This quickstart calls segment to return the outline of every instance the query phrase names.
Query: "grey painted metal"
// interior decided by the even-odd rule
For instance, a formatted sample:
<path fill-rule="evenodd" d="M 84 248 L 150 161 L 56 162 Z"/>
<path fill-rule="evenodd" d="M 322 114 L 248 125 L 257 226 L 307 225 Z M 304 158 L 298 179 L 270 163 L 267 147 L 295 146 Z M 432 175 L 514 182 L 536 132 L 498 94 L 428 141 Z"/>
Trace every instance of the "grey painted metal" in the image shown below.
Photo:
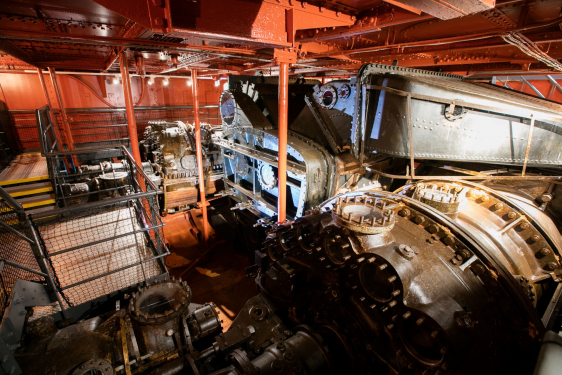
<path fill-rule="evenodd" d="M 19 214 L 24 215 L 25 215 L 25 213 L 23 207 L 7 192 L 1 187 L 0 188 L 0 198 L 4 200 L 11 208 Z"/>
<path fill-rule="evenodd" d="M 551 329 L 554 324 L 554 320 L 558 317 L 557 310 L 558 312 L 562 303 L 562 283 L 559 283 L 552 297 L 550 302 L 545 311 L 542 318 L 542 322 L 546 329 Z"/>
<path fill-rule="evenodd" d="M 78 250 L 81 248 L 85 248 L 109 241 L 113 241 L 117 239 L 137 234 L 138 233 L 148 232 L 148 231 L 159 228 L 164 226 L 164 224 L 160 224 L 158 225 L 149 227 L 124 233 L 100 240 L 94 241 L 84 244 L 59 251 L 48 254 L 47 257 L 53 257 L 65 253 L 72 251 Z"/>
<path fill-rule="evenodd" d="M 305 96 L 305 101 L 307 104 L 318 124 L 321 128 L 329 143 L 331 149 L 336 155 L 341 152 L 331 131 L 331 130 L 317 107 L 317 106 L 313 99 L 309 96 Z"/>
<path fill-rule="evenodd" d="M 0 272 L 1 272 L 5 264 L 30 272 L 39 275 L 43 277 L 48 277 L 48 275 L 42 272 L 29 268 L 17 263 L 5 259 L 1 259 L 3 260 L 0 260 Z"/>
<path fill-rule="evenodd" d="M 109 199 L 100 201 L 92 202 L 84 204 L 53 210 L 44 212 L 40 212 L 35 214 L 30 215 L 34 220 L 38 220 L 44 218 L 70 213 L 78 212 L 93 209 L 98 208 L 112 204 L 149 197 L 157 196 L 158 191 L 152 191 L 146 192 L 133 194 Z"/>
<path fill-rule="evenodd" d="M 552 83 L 561 94 L 562 92 L 562 87 L 552 76 L 548 75 L 545 77 L 549 80 L 548 81 Z"/>
<path fill-rule="evenodd" d="M 522 81 L 528 86 L 539 96 L 544 99 L 545 98 L 543 94 L 535 87 L 530 82 L 525 79 L 525 77 L 521 76 Z"/>
<path fill-rule="evenodd" d="M 562 367 L 562 338 L 558 332 L 550 331 L 544 335 L 543 341 L 535 369 L 533 375 L 557 375 Z"/>
<path fill-rule="evenodd" d="M 153 191 L 159 191 L 159 190 L 156 186 L 151 180 L 142 167 L 138 165 L 133 157 L 126 147 L 122 145 L 121 147 L 123 151 L 127 156 L 132 164 L 135 168 L 137 173 L 141 175 L 144 179 L 146 181 L 144 182 L 149 184 Z"/>
<path fill-rule="evenodd" d="M 109 275 L 114 274 L 133 267 L 156 260 L 160 259 L 171 254 L 168 250 L 167 252 L 132 264 L 107 272 L 97 275 L 69 285 L 64 286 L 61 290 L 66 290 L 78 286 Z"/>
<path fill-rule="evenodd" d="M 32 234 L 34 243 L 31 246 L 37 260 L 39 266 L 42 271 L 47 275 L 46 279 L 49 287 L 55 296 L 61 310 L 61 315 L 65 318 L 67 317 L 65 313 L 64 305 L 61 296 L 61 291 L 58 287 L 51 272 L 52 269 L 48 263 L 47 265 L 47 259 L 45 253 L 33 224 L 28 215 L 26 218 L 26 224 Z"/>
<path fill-rule="evenodd" d="M 19 231 L 15 229 L 11 226 L 2 221 L 0 221 L 0 226 L 9 231 L 20 238 L 30 243 L 34 243 L 35 242 L 24 235 Z"/>
<path fill-rule="evenodd" d="M 525 174 L 528 162 L 529 153 L 530 151 L 533 134 L 533 132 L 535 124 L 535 119 L 533 118 L 532 117 L 528 135 L 528 139 L 525 153 L 525 157 L 521 175 L 524 176 Z"/>
<path fill-rule="evenodd" d="M 0 354 L 3 356 L 0 365 L 7 374 L 14 375 L 23 374 L 20 368 L 14 357 L 14 353 L 22 336 L 27 314 L 26 308 L 38 306 L 50 306 L 55 302 L 50 297 L 48 291 L 42 284 L 30 281 L 18 280 L 13 287 L 11 295 L 11 303 L 6 310 L 0 331 Z"/>
<path fill-rule="evenodd" d="M 364 148 L 366 158 L 373 152 L 408 158 L 410 154 L 408 135 L 408 122 L 404 114 L 408 113 L 406 96 L 412 96 L 411 113 L 413 125 L 413 140 L 416 158 L 502 163 L 523 165 L 526 159 L 529 165 L 562 165 L 562 155 L 559 151 L 562 145 L 562 105 L 486 86 L 461 82 L 414 77 L 377 75 L 367 77 L 362 85 L 368 92 L 364 111 L 357 111 L 354 127 L 361 126 L 360 132 L 367 131 L 363 142 L 357 138 L 353 149 L 357 152 Z M 380 109 L 376 103 L 367 104 L 368 98 L 383 91 L 387 94 Z M 532 119 L 535 119 L 533 140 L 528 158 L 524 158 Z M 374 113 L 385 112 L 379 129 L 375 129 L 372 120 Z"/>

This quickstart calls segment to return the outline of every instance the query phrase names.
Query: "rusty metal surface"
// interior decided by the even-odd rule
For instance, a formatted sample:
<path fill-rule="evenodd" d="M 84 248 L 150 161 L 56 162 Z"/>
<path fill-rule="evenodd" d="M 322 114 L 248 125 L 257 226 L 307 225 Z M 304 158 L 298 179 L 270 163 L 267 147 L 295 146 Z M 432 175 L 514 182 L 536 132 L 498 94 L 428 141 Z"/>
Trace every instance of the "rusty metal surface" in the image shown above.
<path fill-rule="evenodd" d="M 506 229 L 504 240 L 489 232 L 487 220 L 501 219 L 494 227 L 499 230 L 513 219 L 502 219 L 509 209 L 522 214 L 513 204 L 500 198 L 503 206 L 495 212 L 498 196 L 494 191 L 486 190 L 490 200 L 483 204 L 471 195 L 469 206 L 461 207 L 457 219 L 451 219 L 428 206 L 408 197 L 376 192 L 348 193 L 337 197 L 311 214 L 286 225 L 276 227 L 266 240 L 263 249 L 258 253 L 257 280 L 260 290 L 289 311 L 289 320 L 330 331 L 333 339 L 348 350 L 339 352 L 338 360 L 348 364 L 348 371 L 355 373 L 398 373 L 405 371 L 434 373 L 437 369 L 444 373 L 465 374 L 504 371 L 531 371 L 544 327 L 540 319 L 543 307 L 538 307 L 543 285 L 536 277 L 532 282 L 520 273 L 538 274 L 551 287 L 556 285 L 556 279 L 551 277 L 532 245 L 521 245 L 538 228 L 531 223 L 520 231 L 514 224 Z M 365 232 L 362 227 L 371 227 L 370 219 L 372 209 L 383 219 L 383 210 L 392 210 L 395 214 L 387 231 Z M 341 216 L 347 206 L 354 226 L 350 226 L 334 216 Z M 525 257 L 519 253 L 519 246 L 525 246 Z M 516 341 L 504 338 L 512 335 L 519 337 Z M 387 201 L 386 205 L 374 204 L 370 202 Z M 547 293 L 541 296 L 548 301 L 551 294 Z M 504 322 L 501 326 L 496 324 L 497 318 Z"/>
<path fill-rule="evenodd" d="M 70 4 L 61 0 L 35 2 L 32 9 L 10 0 L 0 15 L 0 49 L 8 55 L 0 56 L 0 64 L 18 69 L 53 66 L 60 69 L 117 70 L 116 54 L 127 48 L 142 55 L 142 59 L 129 52 L 129 58 L 140 63 L 135 68 L 151 73 L 176 71 L 187 76 L 190 67 L 203 68 L 201 75 L 217 75 L 263 69 L 269 74 L 278 75 L 278 68 L 274 65 L 273 49 L 297 47 L 299 51 L 293 74 L 320 75 L 352 75 L 363 63 L 376 62 L 390 64 L 396 59 L 403 67 L 438 69 L 450 73 L 466 74 L 471 72 L 504 69 L 508 71 L 545 71 L 546 65 L 527 51 L 505 43 L 501 37 L 507 32 L 518 31 L 531 41 L 550 46 L 542 52 L 556 60 L 556 50 L 562 43 L 562 35 L 558 27 L 559 4 L 554 0 L 531 3 L 506 1 L 497 3 L 472 1 L 428 2 L 421 4 L 407 0 L 387 2 L 364 1 L 306 2 L 287 0 L 265 0 L 256 2 L 216 0 L 185 4 L 179 1 L 141 3 L 134 1 L 114 2 L 103 0 L 92 2 L 81 0 Z M 180 57 L 183 53 L 193 62 L 182 65 Z"/>

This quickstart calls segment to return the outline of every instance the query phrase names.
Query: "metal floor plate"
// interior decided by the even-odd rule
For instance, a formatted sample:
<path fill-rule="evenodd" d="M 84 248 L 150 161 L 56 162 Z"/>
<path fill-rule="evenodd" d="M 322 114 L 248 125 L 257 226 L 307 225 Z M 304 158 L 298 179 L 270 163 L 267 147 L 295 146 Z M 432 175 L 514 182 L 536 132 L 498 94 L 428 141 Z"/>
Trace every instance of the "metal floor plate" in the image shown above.
<path fill-rule="evenodd" d="M 30 153 L 28 154 L 23 154 L 16 156 L 6 168 L 0 172 L 0 186 L 10 185 L 30 182 L 34 181 L 49 180 L 46 158 L 37 153 Z"/>

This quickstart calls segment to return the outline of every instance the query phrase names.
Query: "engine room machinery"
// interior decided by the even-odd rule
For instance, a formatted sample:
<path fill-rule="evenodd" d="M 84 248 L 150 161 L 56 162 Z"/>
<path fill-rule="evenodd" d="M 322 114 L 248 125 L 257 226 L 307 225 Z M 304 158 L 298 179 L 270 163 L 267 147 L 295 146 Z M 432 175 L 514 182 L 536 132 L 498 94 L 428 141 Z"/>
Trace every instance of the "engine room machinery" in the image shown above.
<path fill-rule="evenodd" d="M 192 291 L 184 281 L 161 277 L 68 311 L 72 319 L 63 320 L 58 314 L 44 316 L 21 306 L 34 288 L 19 289 L 5 315 L 15 325 L 3 324 L 0 336 L 8 346 L 0 348 L 28 374 L 198 374 L 202 375 L 329 374 L 402 374 L 407 375 L 530 374 L 535 366 L 544 336 L 550 345 L 557 341 L 544 333 L 562 330 L 561 208 L 556 149 L 560 124 L 556 105 L 539 100 L 525 101 L 525 96 L 462 81 L 458 77 L 374 64 L 362 67 L 357 80 L 336 80 L 320 86 L 315 82 L 293 82 L 290 86 L 288 155 L 289 222 L 275 224 L 277 175 L 276 85 L 262 77 L 230 77 L 229 88 L 221 96 L 222 133 L 217 131 L 206 148 L 221 147 L 225 184 L 234 190 L 226 192 L 236 213 L 248 212 L 268 229 L 247 275 L 256 279 L 257 294 L 246 303 L 227 330 L 223 330 L 219 310 L 211 303 L 200 305 L 191 302 Z M 187 125 L 165 124 L 157 131 L 151 128 L 143 145 L 150 168 L 165 179 L 190 178 L 181 175 L 183 157 L 190 155 Z M 478 133 L 486 120 L 498 147 L 482 149 L 479 157 L 459 142 L 478 144 L 484 135 Z"/>
<path fill-rule="evenodd" d="M 28 321 L 15 357 L 25 373 L 44 374 L 50 373 L 80 375 L 93 372 L 100 374 L 338 374 L 346 372 L 361 374 L 465 374 L 530 373 L 534 367 L 543 333 L 557 324 L 554 304 L 560 293 L 560 252 L 562 239 L 554 224 L 533 202 L 477 183 L 448 181 L 426 181 L 401 187 L 396 193 L 366 190 L 340 194 L 299 219 L 275 227 L 256 255 L 257 264 L 246 271 L 255 278 L 260 293 L 248 301 L 227 331 L 223 332 L 219 312 L 214 304 L 199 305 L 191 303 L 191 290 L 185 282 L 166 278 L 147 283 L 131 293 L 114 296 L 114 309 L 67 326 L 49 316 Z M 42 362 L 34 360 L 42 352 L 45 356 Z M 78 349 L 69 352 L 69 345 Z"/>
<path fill-rule="evenodd" d="M 184 209 L 189 205 L 197 203 L 197 187 L 199 179 L 197 167 L 195 138 L 193 126 L 182 122 L 149 121 L 149 126 L 145 129 L 144 138 L 140 143 L 141 153 L 143 162 L 150 162 L 150 167 L 147 171 L 155 183 L 163 192 L 162 210 L 171 212 L 180 209 Z M 209 124 L 201 124 L 201 137 L 203 149 L 203 166 L 206 182 L 206 194 L 214 194 L 217 190 L 215 184 L 222 174 L 222 156 L 218 147 L 214 145 L 213 138 L 218 136 Z"/>
<path fill-rule="evenodd" d="M 358 160 L 349 154 L 353 105 L 352 99 L 347 106 L 341 101 L 337 115 L 331 116 L 316 101 L 314 89 L 320 82 L 312 80 L 292 80 L 289 86 L 288 122 L 287 203 L 286 208 L 287 216 L 291 218 L 299 217 L 352 182 L 357 184 L 361 178 L 360 186 L 377 183 L 372 176 L 360 168 Z M 278 177 L 277 155 L 278 151 L 277 122 L 277 83 L 275 79 L 252 76 L 230 76 L 228 89 L 221 94 L 220 105 L 223 130 L 215 142 L 222 150 L 225 165 L 224 170 L 225 185 L 232 188 L 239 203 L 236 208 L 249 209 L 259 217 L 270 218 L 277 215 Z M 348 98 L 355 85 L 346 84 Z"/>

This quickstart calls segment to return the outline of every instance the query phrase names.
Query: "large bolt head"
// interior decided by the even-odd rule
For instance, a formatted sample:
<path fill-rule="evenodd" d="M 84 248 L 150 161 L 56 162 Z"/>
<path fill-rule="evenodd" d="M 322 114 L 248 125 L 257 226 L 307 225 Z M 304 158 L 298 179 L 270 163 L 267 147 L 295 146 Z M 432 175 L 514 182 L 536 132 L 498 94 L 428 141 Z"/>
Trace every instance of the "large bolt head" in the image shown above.
<path fill-rule="evenodd" d="M 449 246 L 452 246 L 455 242 L 455 240 L 453 236 L 448 236 L 444 239 L 444 243 Z"/>

